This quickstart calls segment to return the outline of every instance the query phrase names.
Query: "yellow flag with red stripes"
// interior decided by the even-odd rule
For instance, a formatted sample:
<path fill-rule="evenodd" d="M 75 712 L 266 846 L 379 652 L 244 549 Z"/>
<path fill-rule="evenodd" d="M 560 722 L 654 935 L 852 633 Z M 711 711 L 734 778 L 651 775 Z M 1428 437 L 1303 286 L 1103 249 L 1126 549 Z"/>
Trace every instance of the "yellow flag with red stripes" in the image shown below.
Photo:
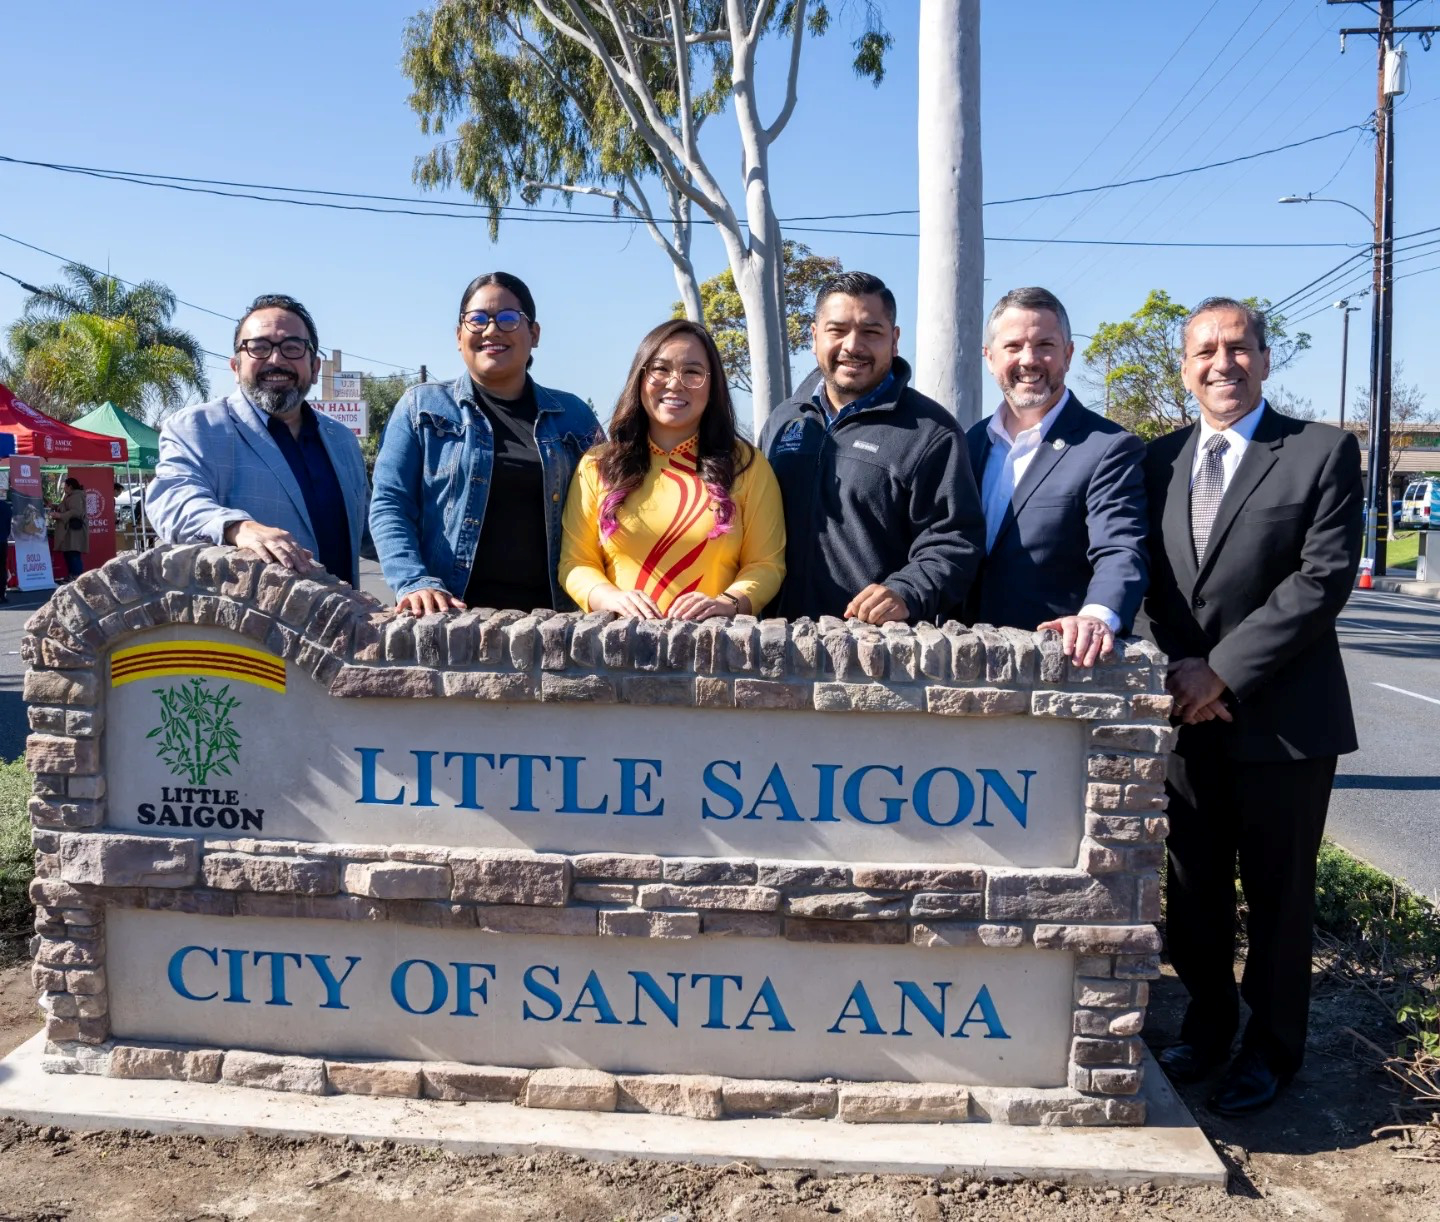
<path fill-rule="evenodd" d="M 111 657 L 111 686 L 116 687 L 139 680 L 170 676 L 205 675 L 251 683 L 284 694 L 286 673 L 284 660 L 265 652 L 236 645 L 205 642 L 167 642 L 134 646 L 116 651 Z"/>

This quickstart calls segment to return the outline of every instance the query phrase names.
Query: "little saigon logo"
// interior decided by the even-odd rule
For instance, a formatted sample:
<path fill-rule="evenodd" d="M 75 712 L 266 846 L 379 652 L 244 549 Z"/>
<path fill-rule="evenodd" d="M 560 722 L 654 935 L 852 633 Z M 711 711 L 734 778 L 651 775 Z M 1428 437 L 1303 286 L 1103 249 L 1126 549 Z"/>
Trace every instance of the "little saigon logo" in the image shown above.
<path fill-rule="evenodd" d="M 111 659 L 111 685 L 116 688 L 138 681 L 175 677 L 181 681 L 149 689 L 158 701 L 158 722 L 145 736 L 179 784 L 162 786 L 156 801 L 138 804 L 136 820 L 144 826 L 215 828 L 262 832 L 264 810 L 243 805 L 240 790 L 212 788 L 212 781 L 233 775 L 232 767 L 239 767 L 243 737 L 234 715 L 244 702 L 231 690 L 236 681 L 285 693 L 285 662 L 269 654 L 239 646 L 194 642 L 168 642 L 118 650 Z"/>
<path fill-rule="evenodd" d="M 159 739 L 156 754 L 170 767 L 172 774 L 183 777 L 193 785 L 206 785 L 213 772 L 231 776 L 230 764 L 239 761 L 240 735 L 230 715 L 241 702 L 230 694 L 229 683 L 213 693 L 204 679 L 196 676 L 183 683 L 166 689 L 153 689 L 159 698 L 161 723 L 148 732 L 147 739 Z"/>

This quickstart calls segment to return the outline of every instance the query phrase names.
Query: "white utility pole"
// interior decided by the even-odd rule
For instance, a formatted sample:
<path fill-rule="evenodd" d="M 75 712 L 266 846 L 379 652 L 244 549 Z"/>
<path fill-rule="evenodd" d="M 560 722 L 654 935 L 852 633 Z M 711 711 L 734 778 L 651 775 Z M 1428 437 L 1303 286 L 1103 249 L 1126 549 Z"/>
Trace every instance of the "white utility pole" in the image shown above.
<path fill-rule="evenodd" d="M 920 0 L 918 118 L 919 269 L 915 324 L 916 388 L 953 410 L 962 428 L 976 422 L 982 416 L 984 269 L 980 127 L 980 0 Z"/>

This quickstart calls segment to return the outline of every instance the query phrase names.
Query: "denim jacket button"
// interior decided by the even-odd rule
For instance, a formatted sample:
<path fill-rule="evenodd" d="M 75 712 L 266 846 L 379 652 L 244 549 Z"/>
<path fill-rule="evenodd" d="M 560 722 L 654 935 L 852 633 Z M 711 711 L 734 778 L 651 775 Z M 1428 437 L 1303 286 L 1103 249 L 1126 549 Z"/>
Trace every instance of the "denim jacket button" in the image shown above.
<path fill-rule="evenodd" d="M 558 493 L 552 493 L 552 502 L 557 502 L 561 499 Z"/>

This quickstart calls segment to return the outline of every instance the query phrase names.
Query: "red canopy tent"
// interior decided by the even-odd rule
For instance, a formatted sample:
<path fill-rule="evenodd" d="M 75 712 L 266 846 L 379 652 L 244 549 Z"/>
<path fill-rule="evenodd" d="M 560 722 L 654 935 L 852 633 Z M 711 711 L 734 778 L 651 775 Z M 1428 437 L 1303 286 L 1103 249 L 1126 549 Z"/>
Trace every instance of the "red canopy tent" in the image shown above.
<path fill-rule="evenodd" d="M 125 440 L 77 429 L 58 421 L 18 400 L 7 387 L 0 383 L 0 431 L 14 436 L 16 455 L 38 457 L 44 464 L 123 463 L 128 457 Z"/>

